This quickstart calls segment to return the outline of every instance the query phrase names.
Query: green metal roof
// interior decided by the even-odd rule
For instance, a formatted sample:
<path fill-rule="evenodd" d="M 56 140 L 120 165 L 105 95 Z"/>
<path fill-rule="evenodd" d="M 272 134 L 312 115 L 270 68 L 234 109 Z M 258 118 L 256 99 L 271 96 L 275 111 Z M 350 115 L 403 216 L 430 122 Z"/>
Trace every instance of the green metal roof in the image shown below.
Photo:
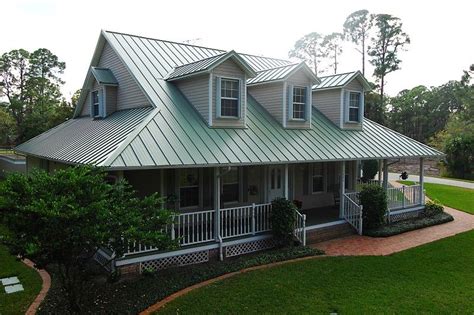
<path fill-rule="evenodd" d="M 162 79 L 176 66 L 220 54 L 222 51 L 111 32 L 101 33 L 122 60 L 155 107 L 118 112 L 102 120 L 93 120 L 88 117 L 73 119 L 19 146 L 18 151 L 70 163 L 87 163 L 119 169 L 263 164 L 282 163 L 411 157 L 434 157 L 443 153 L 364 118 L 363 131 L 340 129 L 314 108 L 312 112 L 312 129 L 285 129 L 254 99 L 248 94 L 247 129 L 210 128 L 180 91 L 174 84 Z M 275 68 L 287 64 L 281 60 L 247 55 L 241 55 L 257 72 L 266 68 Z"/>
<path fill-rule="evenodd" d="M 280 66 L 275 68 L 264 70 L 259 71 L 255 77 L 247 80 L 247 85 L 254 85 L 259 84 L 279 81 L 284 80 L 300 69 L 304 68 L 309 76 L 311 77 L 314 83 L 318 83 L 320 81 L 308 66 L 303 62 L 298 63 Z"/>
<path fill-rule="evenodd" d="M 99 84 L 114 86 L 118 86 L 118 82 L 115 77 L 111 70 L 107 68 L 91 67 L 91 71 L 93 75 Z"/>
<path fill-rule="evenodd" d="M 359 79 L 365 90 L 370 90 L 371 88 L 370 84 L 365 78 L 360 71 L 354 71 L 356 72 L 351 72 L 331 75 L 319 77 L 321 81 L 319 84 L 313 86 L 313 90 L 321 90 L 335 88 L 339 88 L 343 87 L 356 78 Z"/>

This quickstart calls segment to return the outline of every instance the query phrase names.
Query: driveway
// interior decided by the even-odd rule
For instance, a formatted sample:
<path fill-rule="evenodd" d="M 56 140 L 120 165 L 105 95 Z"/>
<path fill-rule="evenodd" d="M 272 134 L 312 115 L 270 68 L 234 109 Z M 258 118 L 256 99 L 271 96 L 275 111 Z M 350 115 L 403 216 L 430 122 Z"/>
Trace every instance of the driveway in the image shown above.
<path fill-rule="evenodd" d="M 470 182 L 458 181 L 458 180 L 442 178 L 433 177 L 429 177 L 425 176 L 424 178 L 424 182 L 430 183 L 441 184 L 460 187 L 474 189 L 474 183 Z M 399 175 L 401 174 L 395 173 L 389 173 L 389 181 L 395 181 L 399 180 Z M 409 176 L 408 180 L 415 181 L 419 181 L 419 176 L 417 175 L 409 175 Z"/>

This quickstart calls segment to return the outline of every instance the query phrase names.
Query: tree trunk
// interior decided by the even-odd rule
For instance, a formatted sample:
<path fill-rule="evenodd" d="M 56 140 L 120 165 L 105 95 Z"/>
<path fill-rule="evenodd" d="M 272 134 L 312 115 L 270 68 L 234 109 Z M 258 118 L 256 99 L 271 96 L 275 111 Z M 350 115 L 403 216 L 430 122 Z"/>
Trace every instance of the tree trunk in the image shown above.
<path fill-rule="evenodd" d="M 381 78 L 380 95 L 381 108 L 384 108 L 384 75 L 382 75 Z"/>
<path fill-rule="evenodd" d="M 334 52 L 334 74 L 337 74 L 337 45 Z"/>
<path fill-rule="evenodd" d="M 365 77 L 365 37 L 363 37 L 362 40 L 362 73 Z"/>

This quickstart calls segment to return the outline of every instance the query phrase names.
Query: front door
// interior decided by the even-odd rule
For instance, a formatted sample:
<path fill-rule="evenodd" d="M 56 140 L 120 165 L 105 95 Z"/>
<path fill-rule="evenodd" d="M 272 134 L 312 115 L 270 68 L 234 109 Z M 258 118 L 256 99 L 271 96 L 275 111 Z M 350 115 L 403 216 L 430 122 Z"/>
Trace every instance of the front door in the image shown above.
<path fill-rule="evenodd" d="M 269 167 L 268 178 L 268 186 L 269 188 L 268 199 L 271 203 L 275 198 L 280 197 L 284 197 L 284 171 L 283 166 L 271 166 Z"/>

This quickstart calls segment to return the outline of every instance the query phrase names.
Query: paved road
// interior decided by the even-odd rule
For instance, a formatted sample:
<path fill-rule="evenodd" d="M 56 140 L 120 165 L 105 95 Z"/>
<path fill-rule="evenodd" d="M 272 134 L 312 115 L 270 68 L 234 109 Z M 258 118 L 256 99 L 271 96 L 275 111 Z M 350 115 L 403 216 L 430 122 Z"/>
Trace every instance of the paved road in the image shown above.
<path fill-rule="evenodd" d="M 430 183 L 442 184 L 447 185 L 474 189 L 474 183 L 461 181 L 450 179 L 433 177 L 429 177 L 425 176 L 424 179 L 425 182 Z M 395 173 L 389 173 L 389 181 L 394 181 L 399 180 L 399 175 L 401 174 Z M 415 181 L 419 181 L 419 176 L 417 175 L 409 175 L 409 176 L 408 180 Z"/>

